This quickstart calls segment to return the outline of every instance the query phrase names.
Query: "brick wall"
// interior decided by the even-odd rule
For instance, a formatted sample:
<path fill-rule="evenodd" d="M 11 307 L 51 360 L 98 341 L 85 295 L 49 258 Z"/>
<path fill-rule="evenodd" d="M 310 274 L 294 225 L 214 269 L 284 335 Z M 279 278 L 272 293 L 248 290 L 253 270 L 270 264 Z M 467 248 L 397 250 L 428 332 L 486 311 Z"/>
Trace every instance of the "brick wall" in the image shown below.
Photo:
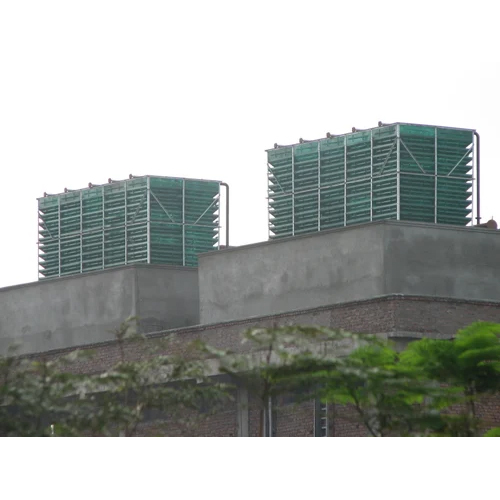
<path fill-rule="evenodd" d="M 238 436 L 237 409 L 235 403 L 227 403 L 224 408 L 213 414 L 201 415 L 188 412 L 183 413 L 182 418 L 178 418 L 167 420 L 154 420 L 143 423 L 138 426 L 137 435 L 149 437 L 163 436 L 174 437 L 233 437 Z"/>
<path fill-rule="evenodd" d="M 495 302 L 471 301 L 448 299 L 400 296 L 393 298 L 394 310 L 394 331 L 397 335 L 398 332 L 407 333 L 417 338 L 425 336 L 436 338 L 452 338 L 458 330 L 476 321 L 488 321 L 500 323 L 500 304 Z"/>
<path fill-rule="evenodd" d="M 314 422 L 315 418 L 314 409 L 314 401 L 305 401 L 307 402 L 282 404 L 277 406 L 276 413 L 276 437 L 283 437 L 290 436 L 299 437 L 310 437 L 314 436 Z"/>
<path fill-rule="evenodd" d="M 359 416 L 353 407 L 349 406 L 334 404 L 329 404 L 328 408 L 329 424 L 329 435 L 333 437 L 355 437 L 368 436 L 369 434 L 363 423 L 361 421 Z"/>
<path fill-rule="evenodd" d="M 190 342 L 200 339 L 217 348 L 248 352 L 252 346 L 248 343 L 241 345 L 241 333 L 248 328 L 295 324 L 327 326 L 333 328 L 342 328 L 349 331 L 370 333 L 392 338 L 406 340 L 427 336 L 438 338 L 451 338 L 458 329 L 478 320 L 500 322 L 500 303 L 444 299 L 425 297 L 389 296 L 374 299 L 246 320 L 178 329 L 149 335 L 146 341 L 130 343 L 125 346 L 125 355 L 128 360 L 135 360 L 154 355 L 152 347 L 156 347 L 156 353 L 188 355 Z M 167 425 L 167 435 L 238 436 L 238 419 L 237 406 L 234 402 L 217 414 L 204 417 L 196 426 L 188 425 L 190 418 L 186 417 L 186 424 L 179 426 L 167 422 L 162 424 L 150 422 L 143 425 L 140 432 L 146 435 L 164 434 L 162 429 Z M 314 435 L 314 405 L 304 403 L 300 405 L 288 404 L 279 404 L 276 425 L 277 435 L 304 436 Z M 74 370 L 81 373 L 98 373 L 111 367 L 120 360 L 120 351 L 115 341 L 81 347 L 85 350 L 93 350 L 94 356 L 76 364 Z M 336 436 L 366 436 L 366 430 L 351 409 L 339 406 L 330 407 L 332 427 L 329 434 Z M 258 436 L 260 411 L 257 401 L 250 397 L 249 404 L 248 427 L 250 436 Z M 499 410 L 500 404 L 496 399 L 481 404 L 480 412 L 495 425 L 500 425 Z M 59 350 L 36 355 L 51 358 L 61 356 L 71 350 Z"/>

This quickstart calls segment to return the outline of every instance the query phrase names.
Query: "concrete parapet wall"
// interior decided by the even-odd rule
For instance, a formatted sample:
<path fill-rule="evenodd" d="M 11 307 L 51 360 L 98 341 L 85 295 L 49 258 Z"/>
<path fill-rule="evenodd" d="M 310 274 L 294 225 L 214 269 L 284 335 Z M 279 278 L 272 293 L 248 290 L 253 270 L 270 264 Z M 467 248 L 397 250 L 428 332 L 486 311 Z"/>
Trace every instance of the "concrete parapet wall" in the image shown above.
<path fill-rule="evenodd" d="M 19 344 L 19 353 L 31 353 L 80 346 L 113 339 L 112 330 L 130 316 L 138 316 L 141 321 L 141 329 L 146 332 L 199 324 L 198 278 L 196 268 L 182 268 L 170 266 L 157 266 L 135 265 L 63 278 L 47 280 L 0 289 L 0 352 L 4 353 L 10 345 Z"/>
<path fill-rule="evenodd" d="M 500 300 L 500 232 L 483 229 L 392 221 L 382 221 L 241 247 L 203 254 L 199 258 L 200 318 L 202 324 L 233 320 L 365 299 L 392 294 L 424 295 L 465 299 Z"/>

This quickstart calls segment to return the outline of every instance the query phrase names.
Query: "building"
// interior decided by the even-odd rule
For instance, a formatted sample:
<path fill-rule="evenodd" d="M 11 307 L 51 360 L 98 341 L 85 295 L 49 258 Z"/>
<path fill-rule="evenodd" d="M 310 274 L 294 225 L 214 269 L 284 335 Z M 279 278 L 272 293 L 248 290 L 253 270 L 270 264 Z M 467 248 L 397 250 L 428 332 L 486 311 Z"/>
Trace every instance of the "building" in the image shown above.
<path fill-rule="evenodd" d="M 308 165 L 316 173 L 312 209 L 307 211 L 301 187 L 293 184 L 305 179 L 307 192 L 313 174 L 291 179 L 289 192 L 276 171 L 276 157 L 282 158 L 284 171 L 296 161 L 295 146 L 270 149 L 270 182 L 281 185 L 286 203 L 278 204 L 284 215 L 277 215 L 275 201 L 270 200 L 270 223 L 274 232 L 269 241 L 240 247 L 215 249 L 198 255 L 198 265 L 176 265 L 148 260 L 105 266 L 101 257 L 100 268 L 84 272 L 77 266 L 61 274 L 62 251 L 54 252 L 57 262 L 55 277 L 0 290 L 0 351 L 4 352 L 11 343 L 20 342 L 22 354 L 56 356 L 75 348 L 91 348 L 98 354 L 81 367 L 88 372 L 97 372 L 113 365 L 120 355 L 111 331 L 130 315 L 140 317 L 139 329 L 152 341 L 173 337 L 172 352 L 182 354 L 189 343 L 199 337 L 217 348 L 240 349 L 240 333 L 249 327 L 289 324 L 311 324 L 375 334 L 401 345 L 422 337 L 451 339 L 457 330 L 477 320 L 500 322 L 500 232 L 490 225 L 470 226 L 473 215 L 473 132 L 433 127 L 432 134 L 424 128 L 393 125 L 326 140 L 298 143 L 316 156 Z M 273 424 L 274 435 L 364 435 L 366 430 L 351 421 L 346 408 L 324 406 L 313 401 L 299 406 L 280 400 Z M 210 417 L 195 431 L 200 435 L 257 435 L 258 413 L 246 390 L 239 389 L 234 402 L 218 414 Z M 368 173 L 354 180 L 366 184 L 361 191 L 353 190 L 347 175 L 350 157 L 368 159 Z M 416 165 L 429 195 L 423 205 L 412 195 L 413 185 L 403 180 Z M 372 170 L 385 162 L 393 171 L 379 190 Z M 326 191 L 338 189 L 341 202 L 335 215 L 324 202 Z M 328 170 L 322 162 L 321 152 L 328 149 L 341 159 Z M 494 400 L 479 409 L 500 425 Z M 333 176 L 337 169 L 342 175 L 339 183 L 321 184 L 321 175 Z M 143 434 L 155 434 L 155 422 L 144 425 Z M 461 172 L 458 179 L 448 179 L 454 163 Z M 98 229 L 103 252 L 106 227 Z M 82 262 L 83 249 L 73 253 L 75 262 Z M 131 347 L 130 356 L 140 356 L 139 347 Z M 438 162 L 442 151 L 448 152 L 439 167 Z M 422 144 L 432 148 L 431 156 Z M 377 134 L 382 143 L 378 150 Z M 425 173 L 432 166 L 434 174 Z"/>
<path fill-rule="evenodd" d="M 396 221 L 382 221 L 206 253 L 200 256 L 198 268 L 133 265 L 0 289 L 0 346 L 3 350 L 14 341 L 22 341 L 24 353 L 56 356 L 76 347 L 92 348 L 97 354 L 85 369 L 94 372 L 110 366 L 118 359 L 118 349 L 110 331 L 128 316 L 136 314 L 142 318 L 141 327 L 151 340 L 176 335 L 175 350 L 180 354 L 193 339 L 202 338 L 216 347 L 238 349 L 241 331 L 256 325 L 269 326 L 276 324 L 313 324 L 377 334 L 401 344 L 420 337 L 452 338 L 456 330 L 476 320 L 500 322 L 500 232 L 493 230 Z M 243 435 L 256 433 L 256 413 L 246 407 L 245 394 L 240 394 L 232 408 L 199 430 L 202 435 Z M 310 435 L 315 432 L 315 404 L 298 408 L 293 406 L 276 416 L 276 435 Z M 335 435 L 364 433 L 346 421 L 340 428 L 338 415 Z"/>

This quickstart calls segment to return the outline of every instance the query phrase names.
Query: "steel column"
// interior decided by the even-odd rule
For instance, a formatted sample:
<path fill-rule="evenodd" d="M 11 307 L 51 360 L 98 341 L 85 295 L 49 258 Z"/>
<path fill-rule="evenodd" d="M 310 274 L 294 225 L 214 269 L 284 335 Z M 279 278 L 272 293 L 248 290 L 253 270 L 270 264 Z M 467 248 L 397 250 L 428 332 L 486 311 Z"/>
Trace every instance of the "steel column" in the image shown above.
<path fill-rule="evenodd" d="M 150 210 L 151 205 L 150 202 L 150 178 L 151 177 L 147 176 L 147 217 L 146 221 L 147 227 L 147 262 L 149 265 L 150 261 L 150 221 L 151 217 Z"/>
<path fill-rule="evenodd" d="M 397 154 L 397 169 L 396 173 L 397 177 L 397 215 L 397 220 L 400 220 L 400 127 L 399 123 L 396 127 Z"/>
<path fill-rule="evenodd" d="M 127 210 L 128 212 L 127 203 L 128 190 L 127 187 L 128 183 L 126 181 L 124 184 L 124 204 L 125 210 L 124 231 L 125 248 L 124 261 L 125 265 L 127 265 L 128 261 L 128 215 Z"/>
<path fill-rule="evenodd" d="M 105 199 L 104 186 L 101 187 L 102 197 L 102 267 L 104 270 L 105 264 L 105 212 Z"/>
<path fill-rule="evenodd" d="M 347 224 L 347 136 L 344 136 L 344 226 L 348 225 Z"/>
<path fill-rule="evenodd" d="M 82 191 L 80 191 L 80 273 L 83 273 L 83 208 L 82 195 Z"/>
<path fill-rule="evenodd" d="M 183 179 L 182 186 L 182 264 L 184 267 L 186 263 L 185 252 L 185 179 Z"/>
<path fill-rule="evenodd" d="M 267 162 L 267 192 L 268 212 L 267 210 L 268 216 L 268 240 L 272 239 L 271 238 L 271 228 L 270 230 L 271 222 L 271 218 L 270 191 L 270 177 L 271 171 L 269 162 Z"/>
<path fill-rule="evenodd" d="M 59 197 L 58 200 L 58 275 L 60 278 L 61 274 L 61 197 Z"/>
<path fill-rule="evenodd" d="M 294 180 L 295 182 L 294 173 L 294 148 L 292 145 L 292 236 L 296 235 L 295 234 L 295 189 Z"/>
<path fill-rule="evenodd" d="M 318 140 L 318 188 L 317 192 L 318 196 L 318 209 L 317 207 L 318 213 L 318 231 L 322 230 L 321 229 L 321 151 L 320 144 L 321 144 Z"/>
<path fill-rule="evenodd" d="M 437 149 L 438 145 L 437 136 L 437 128 L 435 128 L 435 139 L 434 143 L 435 151 L 435 159 L 434 157 L 435 164 L 434 169 L 435 175 L 434 198 L 434 223 L 437 223 L 438 218 L 437 217 L 437 213 L 438 201 L 437 196 L 438 186 L 437 188 L 438 180 L 438 156 Z"/>
<path fill-rule="evenodd" d="M 370 220 L 372 223 L 373 219 L 373 130 L 371 130 L 370 133 Z"/>

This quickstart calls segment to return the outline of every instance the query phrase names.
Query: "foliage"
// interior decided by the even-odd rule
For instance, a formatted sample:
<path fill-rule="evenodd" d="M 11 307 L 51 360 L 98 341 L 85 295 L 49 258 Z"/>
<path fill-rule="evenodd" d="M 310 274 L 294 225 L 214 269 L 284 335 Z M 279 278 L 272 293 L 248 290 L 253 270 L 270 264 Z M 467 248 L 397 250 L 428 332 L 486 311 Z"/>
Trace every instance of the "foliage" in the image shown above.
<path fill-rule="evenodd" d="M 443 417 L 447 423 L 447 428 L 444 432 L 448 435 L 474 436 L 479 434 L 480 423 L 477 417 L 476 408 L 477 400 L 487 394 L 493 394 L 498 392 L 500 388 L 500 325 L 486 322 L 476 322 L 458 332 L 453 341 L 442 340 L 424 339 L 411 343 L 403 354 L 404 361 L 409 365 L 420 371 L 424 376 L 438 384 L 444 384 L 460 393 L 461 398 L 452 402 L 461 404 L 464 410 L 457 416 L 451 415 Z"/>
<path fill-rule="evenodd" d="M 438 404 L 428 405 L 429 398 L 433 398 L 434 402 L 442 401 L 445 396 L 444 389 L 437 387 L 421 376 L 415 369 L 401 362 L 398 353 L 387 344 L 365 346 L 357 349 L 344 359 L 328 374 L 323 387 L 323 399 L 337 403 L 351 404 L 372 436 L 407 435 L 426 435 L 433 429 L 439 429 L 442 425 Z"/>
<path fill-rule="evenodd" d="M 115 365 L 102 373 L 88 374 L 81 367 L 89 353 L 78 351 L 60 357 L 32 359 L 9 355 L 0 359 L 0 434 L 6 436 L 136 435 L 139 427 L 150 414 L 182 426 L 190 433 L 189 425 L 196 425 L 203 414 L 208 414 L 229 398 L 229 386 L 213 382 L 215 373 L 230 376 L 233 386 L 244 387 L 259 402 L 260 416 L 259 435 L 270 435 L 271 400 L 281 395 L 293 394 L 298 401 L 316 398 L 337 404 L 349 404 L 372 436 L 424 436 L 433 435 L 456 436 L 478 436 L 484 426 L 476 414 L 477 401 L 485 395 L 498 393 L 500 386 L 500 324 L 479 322 L 459 331 L 453 341 L 425 339 L 410 343 L 402 352 L 397 352 L 390 343 L 373 337 L 313 326 L 286 326 L 250 329 L 243 333 L 237 352 L 218 349 L 197 341 L 191 354 L 182 358 L 167 355 L 170 345 L 154 343 L 157 349 L 148 350 L 152 344 L 136 333 L 135 318 L 130 318 L 114 331 L 120 358 Z M 487 436 L 500 436 L 497 428 L 487 432 Z M 140 349 L 133 348 L 140 342 Z"/>
<path fill-rule="evenodd" d="M 487 437 L 500 437 L 500 427 L 496 427 L 491 429 L 487 432 L 486 432 L 484 436 Z"/>
<path fill-rule="evenodd" d="M 204 346 L 205 351 L 219 360 L 221 372 L 229 374 L 236 383 L 247 388 L 260 402 L 260 435 L 268 434 L 269 430 L 266 421 L 269 411 L 269 403 L 273 397 L 282 394 L 293 393 L 303 399 L 320 398 L 324 401 L 351 405 L 372 436 L 418 436 L 433 435 L 468 436 L 479 435 L 480 423 L 475 413 L 475 405 L 478 398 L 487 393 L 497 392 L 499 388 L 500 346 L 499 341 L 500 325 L 479 322 L 459 331 L 455 341 L 424 339 L 412 343 L 399 354 L 390 343 L 371 336 L 356 335 L 320 327 L 293 326 L 251 329 L 245 332 L 242 342 L 251 344 L 250 353 L 242 354 L 214 350 Z M 347 355 L 341 348 L 351 350 Z"/>
<path fill-rule="evenodd" d="M 128 360 L 125 353 L 130 343 L 144 341 L 142 337 L 136 334 L 134 326 L 135 318 L 130 318 L 115 331 L 121 359 L 110 369 L 98 374 L 78 374 L 78 362 L 89 355 L 79 351 L 51 360 L 44 359 L 34 360 L 11 355 L 0 359 L 0 436 L 66 436 L 93 435 L 110 436 L 115 435 L 134 436 L 146 413 L 154 412 L 162 418 L 181 425 L 185 423 L 182 416 L 191 410 L 191 415 L 200 414 L 199 409 L 212 410 L 229 396 L 220 384 L 210 383 L 203 363 L 150 352 L 138 360 Z"/>
<path fill-rule="evenodd" d="M 259 436 L 270 435 L 269 413 L 271 401 L 279 395 L 294 393 L 310 398 L 317 389 L 321 375 L 319 368 L 325 369 L 338 362 L 338 353 L 351 348 L 361 342 L 370 340 L 375 341 L 372 337 L 345 332 L 341 330 L 332 330 L 324 327 L 291 325 L 278 327 L 249 329 L 243 333 L 241 346 L 243 353 L 215 349 L 201 342 L 197 343 L 197 348 L 210 357 L 217 359 L 219 372 L 230 376 L 235 385 L 245 387 L 259 403 L 260 415 Z"/>

